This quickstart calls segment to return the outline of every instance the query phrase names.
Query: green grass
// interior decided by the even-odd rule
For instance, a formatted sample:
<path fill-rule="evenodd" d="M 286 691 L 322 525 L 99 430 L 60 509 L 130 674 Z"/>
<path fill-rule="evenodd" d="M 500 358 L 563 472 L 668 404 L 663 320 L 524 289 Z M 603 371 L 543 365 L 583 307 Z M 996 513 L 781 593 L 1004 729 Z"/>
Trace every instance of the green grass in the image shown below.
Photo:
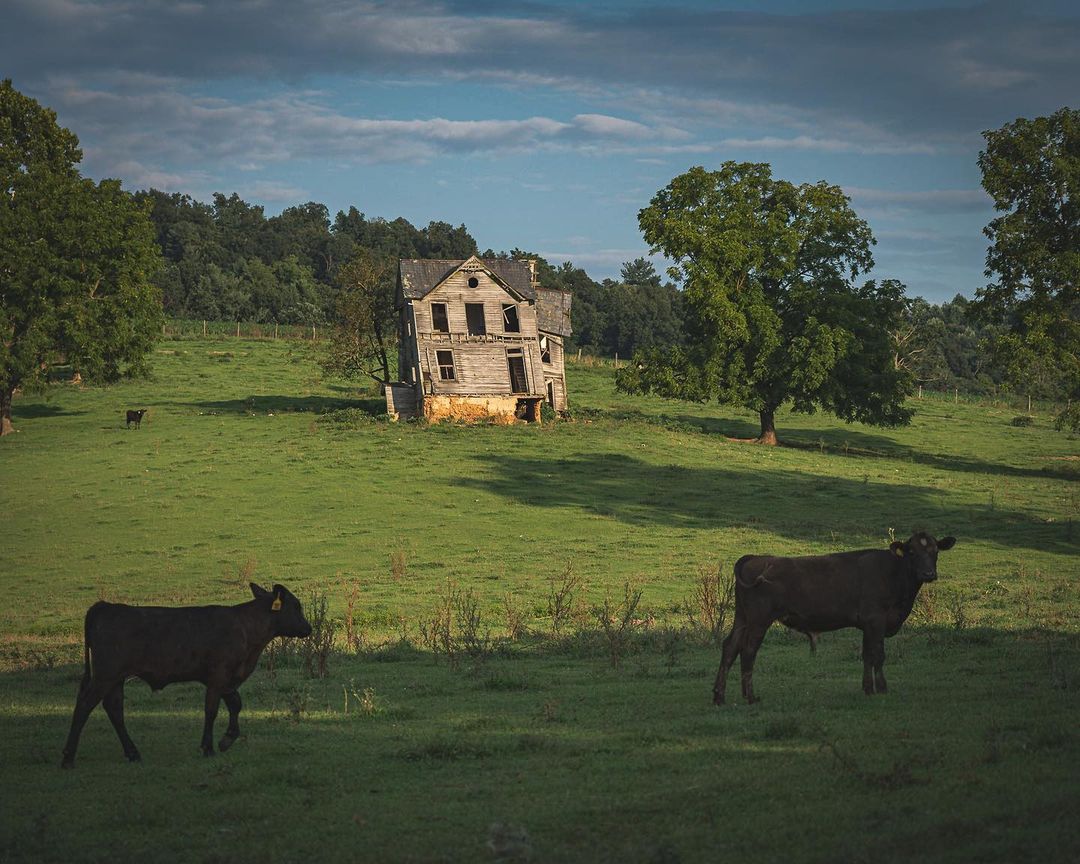
<path fill-rule="evenodd" d="M 885 430 L 795 414 L 777 418 L 783 448 L 767 449 L 727 440 L 756 433 L 755 418 L 746 412 L 618 395 L 609 368 L 573 364 L 568 371 L 574 422 L 504 428 L 386 424 L 378 396 L 319 378 L 307 344 L 232 340 L 163 342 L 155 360 L 156 379 L 102 389 L 59 386 L 48 400 L 25 396 L 15 401 L 16 434 L 0 442 L 4 547 L 0 575 L 0 757 L 7 781 L 0 805 L 0 860 L 245 860 L 496 861 L 501 834 L 526 832 L 533 861 L 705 861 L 731 856 L 761 861 L 1072 861 L 1080 854 L 1080 694 L 1080 444 L 1037 414 L 1031 427 L 1012 426 L 1015 409 L 925 397 L 910 428 Z M 198 756 L 201 688 L 180 684 L 155 695 L 137 681 L 127 687 L 127 723 L 145 762 L 129 766 L 102 711 L 90 716 L 74 773 L 57 768 L 80 670 L 82 613 L 98 597 L 144 604 L 243 602 L 248 580 L 285 583 L 301 597 L 323 594 L 340 620 L 352 589 L 367 650 L 333 654 L 328 679 L 306 679 L 295 665 L 273 674 L 261 668 L 244 687 L 243 738 L 229 753 L 207 761 Z M 878 545 L 918 528 L 960 539 L 942 558 L 931 601 L 887 647 L 888 696 L 864 698 L 856 630 L 825 635 L 815 656 L 801 638 L 774 630 L 760 652 L 754 681 L 764 703 L 713 709 L 708 700 L 719 654 L 686 631 L 682 605 L 700 571 L 751 552 L 801 554 Z M 565 638 L 505 639 L 507 594 L 536 634 L 546 633 L 549 582 L 569 565 L 583 581 L 585 605 L 621 598 L 626 580 L 642 587 L 639 631 L 616 669 L 586 614 Z M 488 656 L 450 664 L 422 649 L 419 632 L 450 581 L 474 593 L 496 644 Z M 140 430 L 123 428 L 126 408 L 150 408 Z M 727 693 L 737 704 L 737 673 Z"/>

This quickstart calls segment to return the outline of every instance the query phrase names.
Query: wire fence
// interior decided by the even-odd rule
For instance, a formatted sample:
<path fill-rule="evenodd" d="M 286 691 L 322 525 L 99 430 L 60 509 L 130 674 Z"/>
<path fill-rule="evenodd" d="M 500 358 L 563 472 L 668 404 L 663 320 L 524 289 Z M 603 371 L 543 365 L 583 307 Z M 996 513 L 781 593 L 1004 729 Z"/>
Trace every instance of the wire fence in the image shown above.
<path fill-rule="evenodd" d="M 262 322 L 239 322 L 179 319 L 169 318 L 162 327 L 162 337 L 169 339 L 222 339 L 235 338 L 263 340 L 273 340 L 277 339 L 315 341 L 325 336 L 325 328 L 315 325 L 293 324 L 282 324 Z"/>

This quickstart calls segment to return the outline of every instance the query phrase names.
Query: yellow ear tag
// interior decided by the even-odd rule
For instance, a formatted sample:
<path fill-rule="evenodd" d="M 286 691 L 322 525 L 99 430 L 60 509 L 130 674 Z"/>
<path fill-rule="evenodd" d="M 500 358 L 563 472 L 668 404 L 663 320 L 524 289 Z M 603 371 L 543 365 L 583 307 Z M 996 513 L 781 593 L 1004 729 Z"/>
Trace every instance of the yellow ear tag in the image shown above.
<path fill-rule="evenodd" d="M 272 611 L 276 612 L 281 610 L 282 606 L 282 601 L 279 593 L 275 598 L 271 606 Z"/>
<path fill-rule="evenodd" d="M 904 557 L 904 551 L 903 547 L 896 547 L 895 552 L 896 556 L 901 558 Z"/>

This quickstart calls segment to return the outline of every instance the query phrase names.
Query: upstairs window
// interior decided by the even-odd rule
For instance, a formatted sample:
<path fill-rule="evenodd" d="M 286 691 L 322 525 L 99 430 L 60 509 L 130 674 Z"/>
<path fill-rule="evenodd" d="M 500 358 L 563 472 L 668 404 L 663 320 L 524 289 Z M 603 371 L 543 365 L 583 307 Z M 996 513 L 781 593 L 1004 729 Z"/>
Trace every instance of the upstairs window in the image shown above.
<path fill-rule="evenodd" d="M 545 364 L 549 364 L 552 362 L 551 357 L 550 343 L 547 336 L 542 336 L 539 341 L 539 344 L 542 362 Z"/>
<path fill-rule="evenodd" d="M 431 306 L 432 328 L 433 332 L 449 333 L 449 329 L 447 307 L 445 303 L 436 303 L 432 302 Z"/>
<path fill-rule="evenodd" d="M 453 352 L 449 350 L 440 350 L 436 352 L 440 379 L 450 381 L 455 380 L 455 373 Z"/>
<path fill-rule="evenodd" d="M 511 333 L 520 333 L 520 326 L 518 316 L 518 310 L 516 304 L 503 304 L 502 308 L 504 325 L 504 332 Z"/>
<path fill-rule="evenodd" d="M 467 327 L 469 335 L 486 335 L 486 324 L 484 310 L 484 305 L 481 303 L 465 303 L 467 323 Z"/>

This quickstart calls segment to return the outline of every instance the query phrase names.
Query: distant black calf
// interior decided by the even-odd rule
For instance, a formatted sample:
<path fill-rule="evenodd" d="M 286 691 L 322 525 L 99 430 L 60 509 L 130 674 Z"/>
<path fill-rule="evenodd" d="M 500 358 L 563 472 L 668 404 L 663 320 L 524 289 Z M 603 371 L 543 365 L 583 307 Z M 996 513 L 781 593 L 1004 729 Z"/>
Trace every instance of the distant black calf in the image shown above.
<path fill-rule="evenodd" d="M 129 761 L 139 761 L 140 755 L 125 728 L 123 712 L 125 679 L 138 676 L 156 690 L 177 682 L 197 681 L 206 685 L 204 726 L 201 747 L 206 756 L 213 755 L 213 728 L 221 699 L 229 710 L 229 725 L 218 745 L 223 752 L 239 737 L 238 716 L 242 705 L 237 689 L 253 671 L 265 646 L 276 636 L 308 637 L 312 630 L 296 597 L 280 584 L 270 592 L 250 582 L 254 600 L 234 606 L 171 607 L 139 607 L 103 602 L 93 604 L 85 616 L 84 671 L 61 766 L 73 767 L 80 734 L 90 712 L 102 701 Z"/>
<path fill-rule="evenodd" d="M 136 428 L 140 428 L 142 419 L 147 410 L 148 409 L 142 409 L 138 410 L 127 410 L 126 415 L 126 426 L 130 429 L 131 424 L 135 422 Z"/>
<path fill-rule="evenodd" d="M 755 701 L 752 684 L 755 656 L 770 625 L 776 621 L 810 636 L 812 648 L 818 633 L 851 627 L 863 630 L 863 690 L 868 694 L 887 692 L 883 672 L 885 636 L 894 636 L 909 615 L 922 584 L 936 579 L 937 552 L 951 549 L 956 541 L 952 536 L 940 540 L 919 531 L 906 542 L 893 542 L 888 549 L 872 549 L 806 557 L 744 556 L 735 564 L 735 612 L 732 630 L 723 643 L 722 659 L 714 687 L 714 704 L 724 704 L 727 675 L 736 657 L 740 657 L 742 693 L 748 704 Z"/>

